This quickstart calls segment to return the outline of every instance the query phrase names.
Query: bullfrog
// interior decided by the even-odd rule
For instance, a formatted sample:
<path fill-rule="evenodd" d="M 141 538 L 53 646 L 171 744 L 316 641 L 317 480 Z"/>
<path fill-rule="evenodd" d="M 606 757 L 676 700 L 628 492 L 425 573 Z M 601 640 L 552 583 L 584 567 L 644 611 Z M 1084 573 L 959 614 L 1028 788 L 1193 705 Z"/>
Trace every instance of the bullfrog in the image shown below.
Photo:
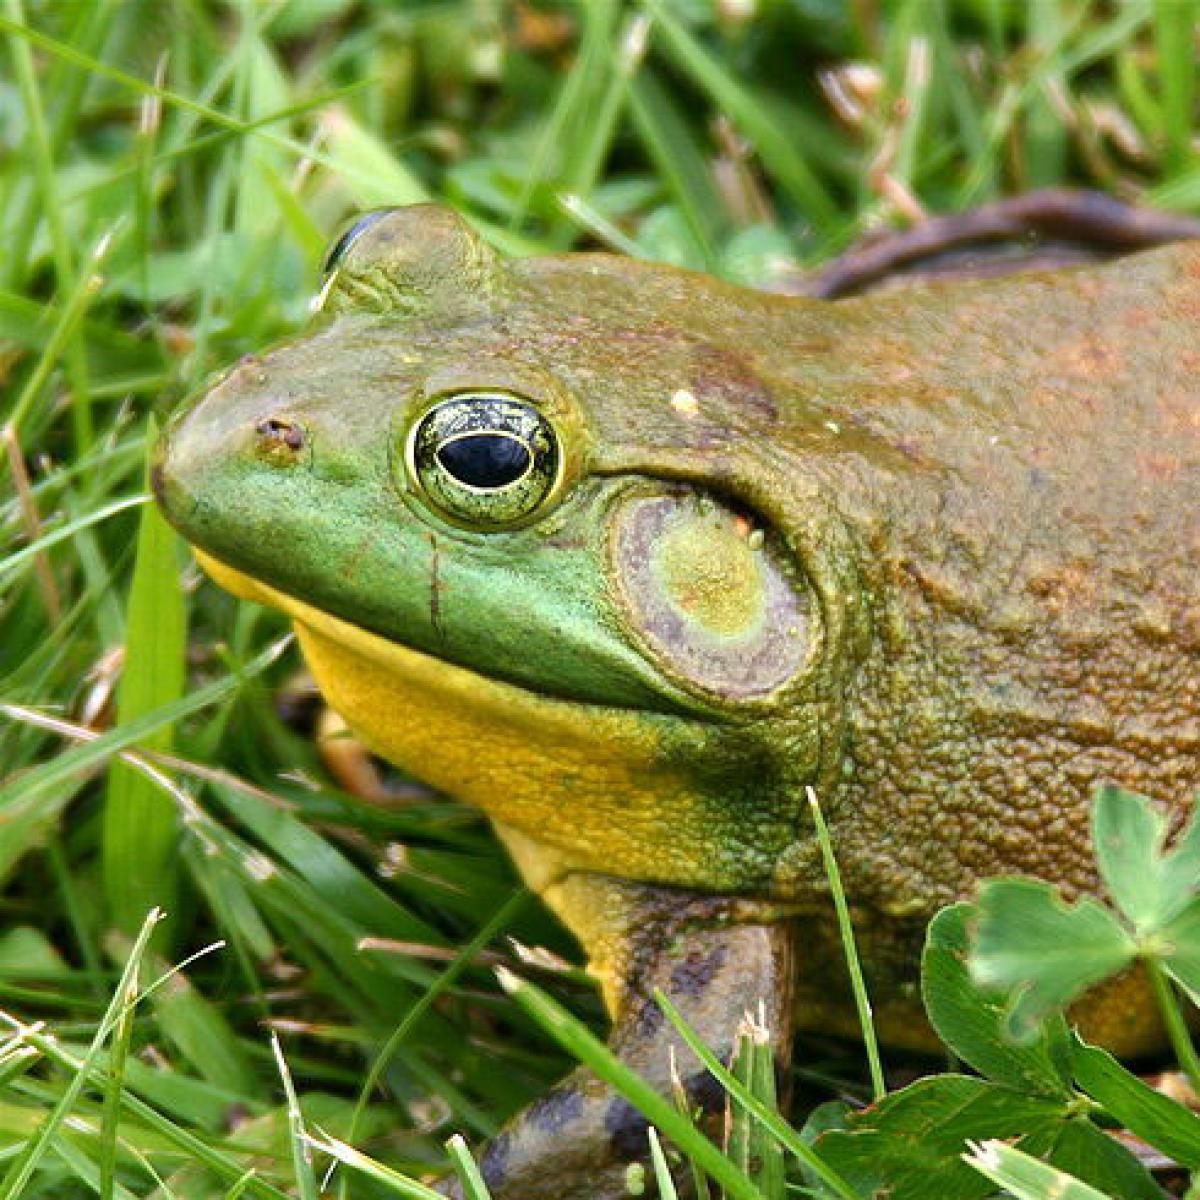
<path fill-rule="evenodd" d="M 611 1047 L 657 1086 L 668 1088 L 676 1035 L 652 997 L 662 988 L 711 1047 L 727 1055 L 746 1009 L 755 1009 L 783 1060 L 794 1028 L 846 1031 L 854 1026 L 809 797 L 817 795 L 831 831 L 881 1032 L 895 1044 L 927 1042 L 913 978 L 926 920 L 993 874 L 1037 874 L 1078 897 L 1096 889 L 1086 818 L 1093 787 L 1110 779 L 1184 808 L 1200 777 L 1200 242 L 1178 243 L 1106 265 L 937 283 L 836 301 L 759 293 L 682 269 L 596 253 L 504 260 L 452 210 L 416 205 L 366 214 L 333 246 L 313 327 L 285 345 L 241 360 L 208 392 L 172 414 L 154 455 L 157 500 L 215 580 L 236 595 L 286 612 L 326 700 L 380 756 L 487 813 L 523 877 L 581 941 L 612 1017 Z M 621 1196 L 628 1162 L 646 1153 L 645 1121 L 595 1078 L 580 1070 L 516 1119 L 486 1149 L 483 1171 L 497 1198 Z M 1161 1035 L 1143 984 L 1131 978 L 1084 1002 L 1076 1014 L 1088 1034 L 1124 1055 L 1155 1047 Z M 695 1059 L 678 1056 L 684 1085 L 700 1107 L 718 1100 Z"/>

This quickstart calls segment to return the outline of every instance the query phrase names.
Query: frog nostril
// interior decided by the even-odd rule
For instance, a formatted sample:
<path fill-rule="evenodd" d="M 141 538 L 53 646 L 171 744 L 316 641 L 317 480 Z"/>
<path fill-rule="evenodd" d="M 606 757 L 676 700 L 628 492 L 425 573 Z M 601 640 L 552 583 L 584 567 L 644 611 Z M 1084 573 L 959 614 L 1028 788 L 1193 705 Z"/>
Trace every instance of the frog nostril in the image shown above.
<path fill-rule="evenodd" d="M 282 418 L 272 417 L 263 419 L 255 425 L 256 441 L 256 451 L 261 457 L 276 465 L 291 465 L 296 462 L 306 443 L 306 437 L 303 428 L 295 422 Z"/>

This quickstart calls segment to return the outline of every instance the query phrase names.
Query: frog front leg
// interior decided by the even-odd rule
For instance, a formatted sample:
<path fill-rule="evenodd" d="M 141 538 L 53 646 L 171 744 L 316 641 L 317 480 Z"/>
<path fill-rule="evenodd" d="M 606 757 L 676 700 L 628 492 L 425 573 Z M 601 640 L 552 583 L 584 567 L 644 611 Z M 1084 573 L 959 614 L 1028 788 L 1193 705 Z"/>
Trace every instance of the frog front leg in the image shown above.
<path fill-rule="evenodd" d="M 730 1060 L 738 1028 L 748 1011 L 758 1015 L 761 1001 L 778 1063 L 785 1064 L 791 1043 L 792 929 L 775 914 L 744 900 L 700 895 L 592 875 L 571 875 L 543 893 L 584 944 L 594 973 L 600 978 L 612 1021 L 609 1048 L 665 1095 L 672 1092 L 672 1058 L 693 1106 L 714 1117 L 724 1109 L 723 1090 L 686 1047 L 653 998 L 657 989 L 667 994 L 700 1036 L 724 1061 Z M 648 1161 L 647 1122 L 627 1101 L 582 1067 L 510 1122 L 482 1153 L 481 1170 L 496 1200 L 614 1200 L 625 1195 L 629 1164 Z M 461 1196 L 454 1184 L 446 1184 L 446 1195 Z"/>

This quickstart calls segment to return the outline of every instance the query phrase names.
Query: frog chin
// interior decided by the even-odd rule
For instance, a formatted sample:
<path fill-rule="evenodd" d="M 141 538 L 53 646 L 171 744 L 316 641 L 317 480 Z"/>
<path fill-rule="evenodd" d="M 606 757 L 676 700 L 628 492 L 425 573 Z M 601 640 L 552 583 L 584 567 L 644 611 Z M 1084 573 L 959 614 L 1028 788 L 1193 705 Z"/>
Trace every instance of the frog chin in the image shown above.
<path fill-rule="evenodd" d="M 427 783 L 485 810 L 491 817 L 541 842 L 568 850 L 573 869 L 608 870 L 620 860 L 623 873 L 683 884 L 705 880 L 706 866 L 683 852 L 678 863 L 664 862 L 664 847 L 684 847 L 679 830 L 705 824 L 705 802 L 688 767 L 702 757 L 712 729 L 708 722 L 560 699 L 487 677 L 390 640 L 304 602 L 198 551 L 197 560 L 219 585 L 236 595 L 279 609 L 292 618 L 302 650 L 326 700 L 374 751 Z"/>

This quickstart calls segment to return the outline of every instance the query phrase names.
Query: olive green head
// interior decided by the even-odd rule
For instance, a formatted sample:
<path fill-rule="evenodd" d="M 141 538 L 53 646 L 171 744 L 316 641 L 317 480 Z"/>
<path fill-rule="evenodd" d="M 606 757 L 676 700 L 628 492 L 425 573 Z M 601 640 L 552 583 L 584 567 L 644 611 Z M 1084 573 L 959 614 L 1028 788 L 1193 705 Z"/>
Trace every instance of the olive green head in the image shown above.
<path fill-rule="evenodd" d="M 208 392 L 175 412 L 158 447 L 154 488 L 169 519 L 209 559 L 387 641 L 583 713 L 622 710 L 641 723 L 630 736 L 655 740 L 655 755 L 684 757 L 724 795 L 768 790 L 780 749 L 778 721 L 811 732 L 788 743 L 789 770 L 812 770 L 819 744 L 813 715 L 800 711 L 825 647 L 822 603 L 807 568 L 773 518 L 773 384 L 737 346 L 751 326 L 767 341 L 781 303 L 679 271 L 599 255 L 502 262 L 457 215 L 420 206 L 366 214 L 335 242 L 312 330 L 285 345 L 239 362 Z"/>

